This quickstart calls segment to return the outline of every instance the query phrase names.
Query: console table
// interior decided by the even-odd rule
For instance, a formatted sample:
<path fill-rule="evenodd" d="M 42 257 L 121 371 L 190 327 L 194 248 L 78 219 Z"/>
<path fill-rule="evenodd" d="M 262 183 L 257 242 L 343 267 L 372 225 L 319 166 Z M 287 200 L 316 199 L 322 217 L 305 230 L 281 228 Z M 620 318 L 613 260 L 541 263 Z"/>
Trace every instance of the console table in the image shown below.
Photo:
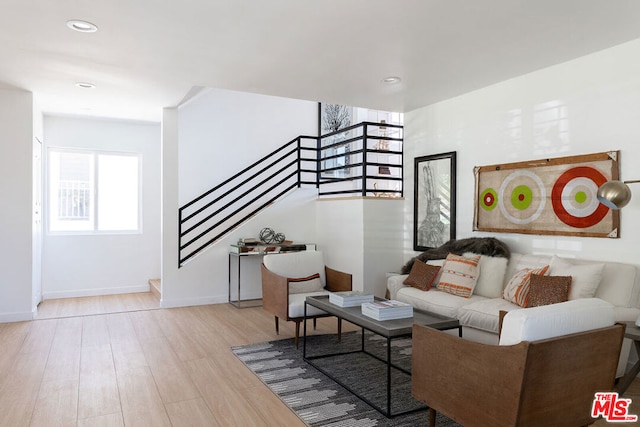
<path fill-rule="evenodd" d="M 316 245 L 311 243 L 290 243 L 288 244 L 261 244 L 248 246 L 236 245 L 230 245 L 228 252 L 228 302 L 237 308 L 242 308 L 259 306 L 263 303 L 261 298 L 241 300 L 241 260 L 245 257 L 261 257 L 268 254 L 275 254 L 304 251 L 309 250 L 316 250 Z M 232 299 L 231 293 L 232 287 L 232 259 L 236 258 L 237 274 L 237 290 L 236 299 Z"/>

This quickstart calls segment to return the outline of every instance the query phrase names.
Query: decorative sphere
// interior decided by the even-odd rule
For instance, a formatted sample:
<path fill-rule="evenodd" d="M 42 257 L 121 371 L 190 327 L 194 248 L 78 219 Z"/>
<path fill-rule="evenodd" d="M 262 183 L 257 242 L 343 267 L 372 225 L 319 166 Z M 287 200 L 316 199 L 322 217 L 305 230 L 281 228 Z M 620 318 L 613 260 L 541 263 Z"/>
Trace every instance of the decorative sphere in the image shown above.
<path fill-rule="evenodd" d="M 266 227 L 260 231 L 259 236 L 260 240 L 263 242 L 267 243 L 271 243 L 273 242 L 276 235 L 273 229 Z"/>
<path fill-rule="evenodd" d="M 282 243 L 285 239 L 286 238 L 284 234 L 285 233 L 277 233 L 274 238 L 274 241 L 278 243 Z"/>

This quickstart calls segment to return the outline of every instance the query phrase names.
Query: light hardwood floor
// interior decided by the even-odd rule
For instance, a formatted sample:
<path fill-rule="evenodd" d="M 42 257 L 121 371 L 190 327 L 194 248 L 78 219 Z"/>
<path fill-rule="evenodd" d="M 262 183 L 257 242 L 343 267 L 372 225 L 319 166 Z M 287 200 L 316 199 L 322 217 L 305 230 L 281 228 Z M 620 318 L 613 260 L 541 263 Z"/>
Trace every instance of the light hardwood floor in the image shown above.
<path fill-rule="evenodd" d="M 107 303 L 111 298 L 98 297 L 45 301 L 40 307 L 38 321 L 0 324 L 0 425 L 7 426 L 305 426 L 298 418 L 231 353 L 232 346 L 290 337 L 294 335 L 293 322 L 281 322 L 279 336 L 275 334 L 273 317 L 259 307 L 241 309 L 225 304 L 169 309 L 145 308 L 147 295 L 131 294 L 118 304 Z M 637 379 L 624 396 L 634 399 L 631 413 L 640 414 L 640 383 Z M 317 333 L 334 333 L 336 326 L 335 319 L 319 319 Z M 614 425 L 601 420 L 596 425 Z"/>

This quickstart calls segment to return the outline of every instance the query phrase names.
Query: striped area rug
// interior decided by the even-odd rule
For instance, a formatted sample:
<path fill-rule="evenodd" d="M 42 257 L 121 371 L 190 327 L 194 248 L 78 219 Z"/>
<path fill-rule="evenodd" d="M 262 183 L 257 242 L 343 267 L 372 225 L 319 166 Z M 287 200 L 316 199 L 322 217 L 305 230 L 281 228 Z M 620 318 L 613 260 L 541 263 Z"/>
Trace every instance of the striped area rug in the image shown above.
<path fill-rule="evenodd" d="M 388 418 L 302 359 L 302 341 L 299 349 L 294 349 L 293 338 L 231 348 L 235 355 L 252 371 L 286 404 L 308 425 L 313 427 L 328 426 L 360 427 L 377 426 L 428 426 L 428 410 L 424 410 Z M 315 359 L 314 362 L 370 401 L 382 407 L 386 406 L 386 365 L 373 357 L 359 353 Z M 307 337 L 307 356 L 356 350 L 360 348 L 361 332 L 343 333 L 341 344 L 337 342 L 336 334 Z M 410 376 L 398 370 L 392 370 L 392 413 L 423 407 L 410 395 Z M 392 362 L 409 370 L 411 362 L 411 339 L 392 340 Z M 367 350 L 386 358 L 386 340 L 374 334 L 365 333 Z M 454 422 L 438 413 L 437 427 L 460 427 Z"/>

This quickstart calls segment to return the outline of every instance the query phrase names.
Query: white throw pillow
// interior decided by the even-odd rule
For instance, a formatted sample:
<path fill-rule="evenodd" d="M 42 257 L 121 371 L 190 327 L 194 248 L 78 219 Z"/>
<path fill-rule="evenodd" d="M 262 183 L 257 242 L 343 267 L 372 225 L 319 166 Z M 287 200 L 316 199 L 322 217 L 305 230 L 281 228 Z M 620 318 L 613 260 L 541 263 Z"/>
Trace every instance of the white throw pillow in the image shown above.
<path fill-rule="evenodd" d="M 550 264 L 549 275 L 554 276 L 572 276 L 572 282 L 569 294 L 569 300 L 573 300 L 581 298 L 593 298 L 601 281 L 604 267 L 604 263 L 582 264 L 574 264 L 567 260 L 554 255 Z"/>
<path fill-rule="evenodd" d="M 492 257 L 484 255 L 481 255 L 479 266 L 479 271 L 480 271 L 476 285 L 473 292 L 474 294 L 490 298 L 500 298 L 502 294 L 505 273 L 507 268 L 508 261 L 507 258 L 501 257 Z M 479 254 L 471 253 L 464 253 L 463 256 L 468 257 L 476 256 Z"/>

